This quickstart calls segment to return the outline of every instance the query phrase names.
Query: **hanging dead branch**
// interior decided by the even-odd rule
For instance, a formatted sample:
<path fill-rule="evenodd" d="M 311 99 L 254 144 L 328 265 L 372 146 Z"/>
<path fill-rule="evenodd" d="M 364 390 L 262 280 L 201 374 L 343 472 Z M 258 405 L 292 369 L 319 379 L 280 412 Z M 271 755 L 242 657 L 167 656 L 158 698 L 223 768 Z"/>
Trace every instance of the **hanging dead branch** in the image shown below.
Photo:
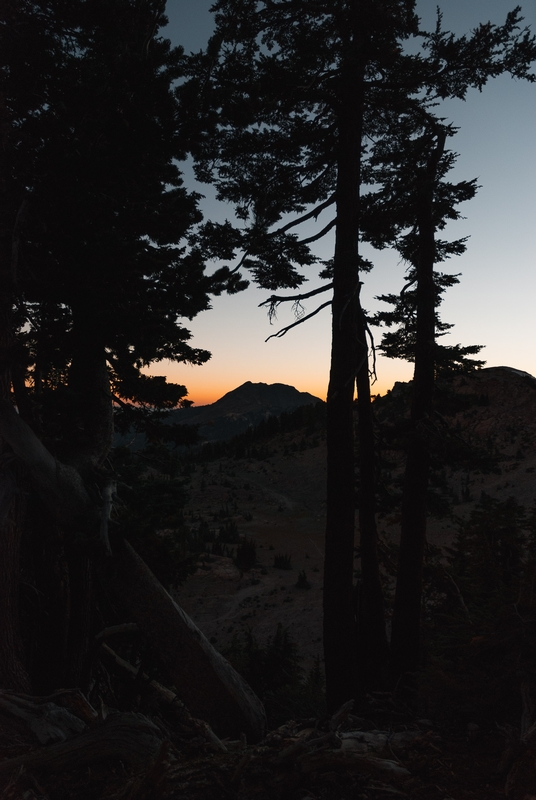
<path fill-rule="evenodd" d="M 315 316 L 323 309 L 332 305 L 331 300 L 321 305 L 314 311 L 302 317 L 295 322 L 279 330 L 277 333 L 273 334 L 266 339 L 265 342 L 269 341 L 272 338 L 280 338 L 286 334 L 290 330 L 301 324 L 311 318 Z"/>

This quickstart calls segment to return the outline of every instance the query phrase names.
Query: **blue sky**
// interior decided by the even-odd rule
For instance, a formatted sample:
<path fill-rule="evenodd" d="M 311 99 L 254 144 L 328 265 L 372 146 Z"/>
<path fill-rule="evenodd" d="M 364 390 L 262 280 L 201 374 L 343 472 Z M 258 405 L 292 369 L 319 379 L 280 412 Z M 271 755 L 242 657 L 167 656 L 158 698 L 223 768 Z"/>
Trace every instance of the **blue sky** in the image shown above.
<path fill-rule="evenodd" d="M 487 345 L 481 354 L 488 366 L 507 365 L 536 374 L 536 287 L 535 250 L 536 220 L 536 85 L 501 77 L 489 83 L 482 92 L 472 91 L 465 102 L 453 101 L 444 104 L 441 113 L 460 129 L 450 144 L 460 155 L 451 179 L 477 179 L 481 187 L 475 199 L 460 208 L 466 218 L 452 225 L 448 232 L 452 239 L 470 235 L 467 252 L 445 264 L 445 270 L 461 274 L 460 285 L 449 290 L 442 306 L 442 319 L 455 325 L 449 342 Z M 187 385 L 190 398 L 197 404 L 211 402 L 247 380 L 286 383 L 325 398 L 329 370 L 330 330 L 329 308 L 280 339 L 264 340 L 278 328 L 270 326 L 265 310 L 257 306 L 268 294 L 253 287 L 238 296 L 214 298 L 213 309 L 200 315 L 190 324 L 195 345 L 212 351 L 212 360 L 199 368 L 165 363 L 153 365 L 152 374 L 167 374 L 170 379 Z M 437 4 L 443 10 L 444 28 L 459 34 L 468 32 L 480 22 L 502 23 L 515 4 L 501 0 L 444 0 L 438 3 L 421 0 L 417 5 L 423 28 L 433 28 Z M 190 52 L 205 47 L 213 23 L 207 0 L 168 0 L 166 12 L 171 24 L 161 32 Z M 404 269 L 395 253 L 383 252 L 374 256 L 375 269 L 367 276 L 362 295 L 365 307 L 370 311 L 380 306 L 375 299 L 376 294 L 399 291 L 404 282 Z M 383 393 L 397 380 L 410 380 L 413 366 L 403 362 L 378 358 L 378 380 L 372 391 Z M 205 197 L 204 214 L 220 219 L 233 216 L 231 209 L 215 202 L 210 186 L 195 186 Z M 536 33 L 536 0 L 520 3 L 525 21 Z M 290 311 L 282 310 L 278 322 L 282 326 L 293 321 Z M 326 241 L 320 253 L 325 259 L 332 255 L 332 241 Z"/>

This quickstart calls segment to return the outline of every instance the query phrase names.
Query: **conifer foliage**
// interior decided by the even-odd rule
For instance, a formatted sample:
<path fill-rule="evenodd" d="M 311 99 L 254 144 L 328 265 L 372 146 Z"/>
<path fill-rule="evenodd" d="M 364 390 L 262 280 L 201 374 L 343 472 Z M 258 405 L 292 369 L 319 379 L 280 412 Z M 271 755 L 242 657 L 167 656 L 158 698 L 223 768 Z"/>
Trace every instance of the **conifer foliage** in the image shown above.
<path fill-rule="evenodd" d="M 100 519 L 113 501 L 113 490 L 126 465 L 110 461 L 113 436 L 113 398 L 120 405 L 124 426 L 143 428 L 150 442 L 181 439 L 181 431 L 161 428 L 162 414 L 185 401 L 186 387 L 143 374 L 144 367 L 164 359 L 201 365 L 211 354 L 193 346 L 183 321 L 210 307 L 210 294 L 244 287 L 223 268 L 209 277 L 205 272 L 206 253 L 191 237 L 201 219 L 197 194 L 185 188 L 179 165 L 189 149 L 181 131 L 186 114 L 174 90 L 182 73 L 183 53 L 162 36 L 165 3 L 160 0 L 24 0 L 4 3 L 0 15 L 1 126 L 0 167 L 0 299 L 1 393 L 0 431 L 5 464 L 15 453 L 26 469 L 31 492 L 27 510 L 14 472 L 4 511 L 7 535 L 2 538 L 0 593 L 3 638 L 0 647 L 0 679 L 6 687 L 50 691 L 59 686 L 82 685 L 90 638 L 104 621 L 99 617 L 93 569 L 110 545 L 108 533 L 99 535 Z M 25 642 L 28 657 L 24 658 L 17 602 L 20 542 L 24 545 L 26 577 L 39 598 L 33 641 Z M 153 491 L 163 488 L 167 506 L 171 487 L 153 483 Z M 158 525 L 145 506 L 146 528 Z M 20 413 L 13 417 L 13 399 Z"/>

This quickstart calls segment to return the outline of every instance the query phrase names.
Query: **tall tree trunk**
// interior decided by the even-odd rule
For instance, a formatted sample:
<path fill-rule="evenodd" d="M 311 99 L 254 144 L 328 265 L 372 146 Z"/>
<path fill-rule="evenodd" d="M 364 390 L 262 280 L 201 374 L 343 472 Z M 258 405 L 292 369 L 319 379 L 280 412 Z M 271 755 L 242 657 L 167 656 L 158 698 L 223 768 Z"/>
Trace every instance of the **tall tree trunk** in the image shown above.
<path fill-rule="evenodd" d="M 358 495 L 360 543 L 361 575 L 358 610 L 358 672 L 360 685 L 365 691 L 384 688 L 388 661 L 388 643 L 386 634 L 384 598 L 380 575 L 377 541 L 376 510 L 376 463 L 373 413 L 371 399 L 366 322 L 361 306 L 358 311 L 358 330 L 359 360 L 357 374 L 358 400 L 358 453 L 359 491 Z"/>
<path fill-rule="evenodd" d="M 100 334 L 98 302 L 90 296 L 73 301 L 73 326 L 72 335 L 73 355 L 69 373 L 68 385 L 73 395 L 74 403 L 72 420 L 73 428 L 66 454 L 68 463 L 74 465 L 82 477 L 89 483 L 98 483 L 103 480 L 102 467 L 113 443 L 113 405 L 104 344 Z M 66 662 L 63 682 L 64 686 L 80 686 L 90 646 L 92 615 L 92 562 L 85 548 L 71 542 L 67 549 L 70 607 Z"/>
<path fill-rule="evenodd" d="M 391 640 L 391 674 L 395 682 L 406 676 L 405 683 L 411 682 L 411 676 L 419 665 L 421 600 L 423 563 L 426 538 L 427 508 L 426 500 L 429 477 L 430 459 L 428 426 L 432 423 L 435 376 L 435 318 L 436 296 L 434 280 L 434 267 L 436 255 L 433 204 L 438 165 L 444 150 L 446 135 L 440 134 L 435 148 L 429 158 L 418 188 L 418 252 L 416 261 L 417 279 L 417 321 L 415 359 L 411 412 L 411 433 L 405 470 L 402 505 L 401 534 Z"/>
<path fill-rule="evenodd" d="M 23 663 L 18 601 L 20 568 L 20 546 L 23 529 L 24 511 L 24 495 L 20 488 L 20 473 L 13 462 L 9 446 L 0 438 L 0 684 L 7 689 L 29 691 L 29 679 Z M 11 121 L 4 97 L 0 93 L 0 399 L 8 400 L 11 392 L 11 366 L 14 338 L 12 313 L 14 280 L 17 265 L 13 245 L 13 234 L 16 221 L 10 189 Z"/>
<path fill-rule="evenodd" d="M 353 64 L 346 64 L 347 74 L 343 78 L 343 90 L 340 97 L 337 196 L 337 216 L 333 279 L 331 364 L 327 401 L 327 501 L 323 603 L 323 630 L 327 709 L 333 711 L 343 703 L 355 697 L 357 660 L 355 616 L 353 598 L 355 511 L 354 435 L 353 404 L 357 364 L 357 334 L 359 282 L 359 202 L 363 100 L 363 79 L 362 72 L 356 58 Z"/>

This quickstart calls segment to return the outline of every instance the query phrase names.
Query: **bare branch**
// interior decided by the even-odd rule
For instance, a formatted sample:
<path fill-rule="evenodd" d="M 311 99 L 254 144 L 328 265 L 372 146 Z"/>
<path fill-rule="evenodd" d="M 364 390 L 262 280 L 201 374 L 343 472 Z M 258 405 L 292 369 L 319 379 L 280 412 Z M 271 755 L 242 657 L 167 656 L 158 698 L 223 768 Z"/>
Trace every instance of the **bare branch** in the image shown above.
<path fill-rule="evenodd" d="M 406 292 L 409 289 L 414 285 L 415 285 L 417 281 L 416 277 L 412 279 L 412 280 L 405 284 L 401 290 L 400 295 L 403 296 Z"/>
<path fill-rule="evenodd" d="M 111 517 L 113 506 L 113 498 L 117 490 L 116 482 L 109 478 L 102 490 L 101 495 L 103 502 L 101 513 L 100 536 L 108 556 L 112 555 L 109 538 L 109 524 Z"/>
<path fill-rule="evenodd" d="M 320 306 L 314 311 L 307 315 L 299 319 L 295 322 L 268 337 L 265 341 L 266 342 L 273 338 L 280 338 L 286 334 L 290 330 L 300 324 L 311 318 L 320 312 L 324 308 L 331 305 L 332 301 L 330 300 Z"/>
<path fill-rule="evenodd" d="M 367 321 L 365 317 L 365 334 L 369 336 L 370 342 L 370 350 L 372 354 L 372 366 L 369 370 L 369 374 L 372 379 L 374 384 L 377 381 L 376 360 L 376 348 L 373 334 Z M 368 351 L 368 345 L 367 347 L 367 353 Z"/>
<path fill-rule="evenodd" d="M 270 304 L 271 306 L 285 302 L 298 302 L 309 298 L 329 290 L 333 287 L 333 283 L 332 282 L 309 292 L 298 294 L 299 295 L 281 296 L 273 295 L 260 303 L 258 307 Z"/>
<path fill-rule="evenodd" d="M 301 301 L 327 291 L 333 287 L 333 282 L 326 285 L 306 293 L 302 293 L 297 295 L 283 296 L 272 295 L 271 297 L 259 304 L 259 307 L 269 304 L 268 316 L 271 324 L 276 315 L 277 307 L 283 302 L 292 302 L 294 312 L 296 317 L 303 318 L 304 310 Z"/>
<path fill-rule="evenodd" d="M 230 274 L 235 274 L 243 265 L 245 261 L 249 255 L 249 251 L 247 249 L 243 254 L 238 264 L 234 268 L 230 269 Z"/>
<path fill-rule="evenodd" d="M 335 203 L 336 199 L 335 193 L 325 201 L 306 214 L 294 220 L 273 232 L 269 235 L 274 235 L 285 232 L 312 218 L 317 219 L 319 215 L 322 211 Z"/>
<path fill-rule="evenodd" d="M 299 241 L 299 244 L 308 244 L 318 240 L 328 233 L 332 228 L 334 228 L 337 222 L 337 217 L 336 217 L 328 223 L 321 231 L 313 236 L 307 238 Z"/>

